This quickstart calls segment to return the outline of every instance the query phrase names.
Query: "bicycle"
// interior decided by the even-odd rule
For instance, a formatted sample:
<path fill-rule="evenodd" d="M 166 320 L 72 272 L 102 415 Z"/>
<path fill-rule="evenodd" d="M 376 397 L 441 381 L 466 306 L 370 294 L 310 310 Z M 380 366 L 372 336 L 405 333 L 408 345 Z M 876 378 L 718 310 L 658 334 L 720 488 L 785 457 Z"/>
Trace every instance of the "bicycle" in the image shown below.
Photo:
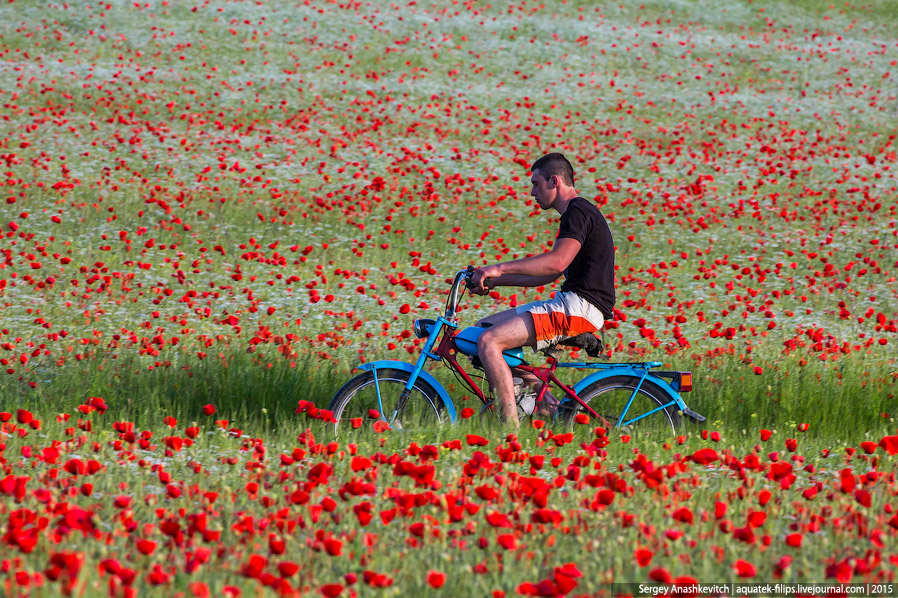
<path fill-rule="evenodd" d="M 445 314 L 435 319 L 416 319 L 412 330 L 417 338 L 426 339 L 415 364 L 394 360 L 375 361 L 358 366 L 363 372 L 350 380 L 339 389 L 328 406 L 335 418 L 335 434 L 339 426 L 348 424 L 355 428 L 381 421 L 396 429 L 424 428 L 458 421 L 458 412 L 446 389 L 424 367 L 430 359 L 443 362 L 482 403 L 481 415 L 494 411 L 493 398 L 480 387 L 458 362 L 458 354 L 470 358 L 475 367 L 479 362 L 477 355 L 477 339 L 486 327 L 472 326 L 460 330 L 457 315 L 458 304 L 470 282 L 473 266 L 455 274 L 447 300 Z M 505 361 L 510 367 L 533 374 L 540 382 L 533 398 L 534 409 L 529 409 L 528 393 L 520 392 L 516 398 L 521 416 L 528 417 L 542 403 L 550 386 L 556 386 L 564 395 L 552 417 L 553 422 L 573 426 L 575 422 L 594 421 L 606 427 L 664 429 L 674 435 L 678 434 L 683 417 L 702 423 L 706 418 L 688 408 L 681 394 L 692 390 L 691 371 L 657 371 L 662 362 L 617 363 L 560 362 L 558 349 L 543 350 L 548 358 L 548 367 L 538 367 L 525 362 L 523 347 L 504 351 Z M 591 357 L 601 353 L 601 343 L 592 333 L 584 333 L 559 344 L 586 349 Z M 569 387 L 556 377 L 557 368 L 588 369 L 598 370 Z"/>

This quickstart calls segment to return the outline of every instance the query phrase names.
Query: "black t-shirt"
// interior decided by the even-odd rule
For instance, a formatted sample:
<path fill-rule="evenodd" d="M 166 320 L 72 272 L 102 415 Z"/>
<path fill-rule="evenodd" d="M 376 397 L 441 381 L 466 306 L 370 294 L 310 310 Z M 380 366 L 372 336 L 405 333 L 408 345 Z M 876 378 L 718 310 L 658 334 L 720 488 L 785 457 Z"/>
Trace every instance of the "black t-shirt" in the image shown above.
<path fill-rule="evenodd" d="M 608 225 L 600 210 L 591 202 L 578 196 L 571 201 L 566 211 L 562 215 L 557 239 L 568 238 L 575 239 L 581 243 L 581 249 L 565 271 L 566 279 L 561 288 L 562 292 L 572 291 L 600 309 L 606 320 L 612 319 L 615 301 L 614 274 L 614 245 Z"/>

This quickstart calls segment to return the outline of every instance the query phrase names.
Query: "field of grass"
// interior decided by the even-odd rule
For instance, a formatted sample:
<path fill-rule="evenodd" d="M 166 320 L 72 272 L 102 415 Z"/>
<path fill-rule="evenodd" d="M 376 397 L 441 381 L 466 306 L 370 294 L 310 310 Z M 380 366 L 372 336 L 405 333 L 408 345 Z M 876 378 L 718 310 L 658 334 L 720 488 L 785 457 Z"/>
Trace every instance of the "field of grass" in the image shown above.
<path fill-rule="evenodd" d="M 11 595 L 250 595 L 262 590 L 305 595 L 451 595 L 459 577 L 476 585 L 475 595 L 597 595 L 613 582 L 672 580 L 891 581 L 895 565 L 894 452 L 898 330 L 897 9 L 890 3 L 652 1 L 639 3 L 446 1 L 442 2 L 15 2 L 0 6 L 0 463 L 0 520 L 6 519 L 0 582 Z M 556 442 L 557 430 L 524 428 L 515 441 L 472 420 L 425 434 L 360 432 L 334 440 L 316 414 L 362 360 L 415 358 L 420 341 L 411 334 L 412 319 L 439 314 L 457 269 L 548 251 L 558 226 L 555 213 L 541 213 L 529 197 L 529 163 L 547 151 L 563 151 L 575 164 L 578 191 L 603 209 L 616 241 L 618 298 L 610 336 L 613 360 L 654 359 L 694 373 L 695 389 L 685 399 L 709 420 L 678 438 L 599 436 L 590 425 Z M 503 290 L 463 304 L 463 321 L 551 294 L 551 287 Z M 462 408 L 469 405 L 452 377 L 433 369 Z"/>

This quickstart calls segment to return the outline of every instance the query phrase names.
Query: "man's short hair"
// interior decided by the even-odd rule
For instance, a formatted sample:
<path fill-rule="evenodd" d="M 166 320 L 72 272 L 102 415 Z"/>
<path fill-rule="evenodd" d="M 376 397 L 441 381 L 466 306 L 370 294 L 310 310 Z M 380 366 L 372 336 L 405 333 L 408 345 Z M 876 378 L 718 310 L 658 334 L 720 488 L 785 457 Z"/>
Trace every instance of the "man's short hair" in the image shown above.
<path fill-rule="evenodd" d="M 549 153 L 535 161 L 531 167 L 531 172 L 539 171 L 540 175 L 547 180 L 552 176 L 558 176 L 563 182 L 569 186 L 574 186 L 574 172 L 571 164 L 562 153 Z"/>

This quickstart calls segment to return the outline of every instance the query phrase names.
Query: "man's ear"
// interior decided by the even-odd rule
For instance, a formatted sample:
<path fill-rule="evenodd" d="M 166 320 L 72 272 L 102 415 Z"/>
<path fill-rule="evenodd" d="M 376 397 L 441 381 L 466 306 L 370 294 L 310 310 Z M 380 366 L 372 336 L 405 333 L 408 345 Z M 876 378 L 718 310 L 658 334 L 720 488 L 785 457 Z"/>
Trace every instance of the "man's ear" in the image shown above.
<path fill-rule="evenodd" d="M 557 175 L 553 175 L 549 177 L 550 188 L 554 188 L 558 186 L 559 186 L 559 178 Z"/>

